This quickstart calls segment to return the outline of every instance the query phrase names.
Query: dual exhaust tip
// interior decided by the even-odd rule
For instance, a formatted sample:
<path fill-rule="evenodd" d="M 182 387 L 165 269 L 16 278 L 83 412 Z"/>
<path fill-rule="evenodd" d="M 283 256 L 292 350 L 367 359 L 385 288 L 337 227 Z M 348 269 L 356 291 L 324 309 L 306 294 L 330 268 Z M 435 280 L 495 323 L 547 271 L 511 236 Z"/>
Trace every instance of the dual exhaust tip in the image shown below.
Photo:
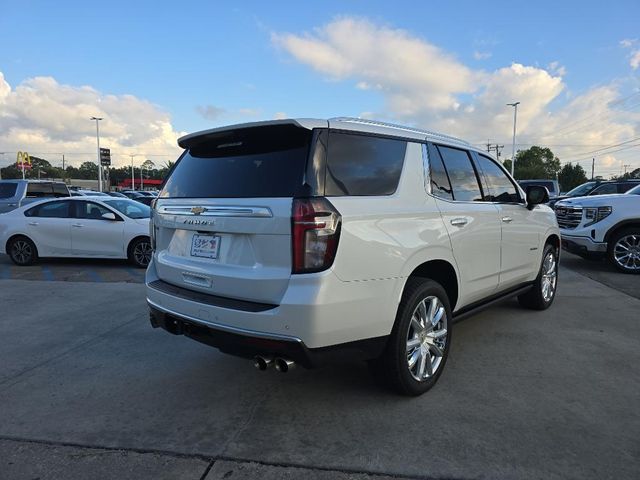
<path fill-rule="evenodd" d="M 256 356 L 254 359 L 254 366 L 259 370 L 264 371 L 268 369 L 273 364 L 277 370 L 282 373 L 286 373 L 290 370 L 295 367 L 295 362 L 289 359 L 280 357 Z"/>

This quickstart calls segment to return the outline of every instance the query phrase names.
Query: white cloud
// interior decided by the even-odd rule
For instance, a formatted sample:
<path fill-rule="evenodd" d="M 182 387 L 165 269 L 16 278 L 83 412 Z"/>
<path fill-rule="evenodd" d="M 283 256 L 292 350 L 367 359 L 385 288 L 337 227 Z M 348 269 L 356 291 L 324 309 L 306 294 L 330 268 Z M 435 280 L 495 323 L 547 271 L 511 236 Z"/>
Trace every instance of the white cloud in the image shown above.
<path fill-rule="evenodd" d="M 33 155 L 39 156 L 58 164 L 64 152 L 67 162 L 76 165 L 83 161 L 94 161 L 96 148 L 95 123 L 88 119 L 92 116 L 104 117 L 100 124 L 101 146 L 111 148 L 113 163 L 118 165 L 127 163 L 128 153 L 140 153 L 160 162 L 177 157 L 181 151 L 175 141 L 184 132 L 178 132 L 173 128 L 169 115 L 154 104 L 131 95 L 111 95 L 100 92 L 89 86 L 73 86 L 60 84 L 52 77 L 37 77 L 28 79 L 12 89 L 0 71 L 0 150 L 6 152 L 27 151 Z M 8 153 L 4 164 L 9 162 Z"/>
<path fill-rule="evenodd" d="M 285 119 L 289 118 L 286 112 L 276 112 L 273 118 L 276 120 Z"/>
<path fill-rule="evenodd" d="M 484 60 L 489 58 L 492 56 L 492 52 L 488 52 L 474 51 L 473 55 L 474 59 L 479 60 Z"/>
<path fill-rule="evenodd" d="M 639 128 L 640 115 L 610 104 L 620 96 L 617 85 L 591 89 L 567 103 L 560 95 L 568 89 L 562 79 L 567 70 L 556 60 L 545 69 L 516 63 L 491 71 L 471 68 L 437 46 L 404 30 L 378 25 L 361 18 L 341 17 L 307 34 L 272 33 L 272 41 L 298 61 L 325 75 L 331 81 L 350 80 L 358 89 L 377 90 L 384 100 L 384 110 L 375 113 L 376 117 L 397 120 L 460 136 L 474 142 L 489 138 L 510 144 L 513 121 L 513 109 L 505 104 L 520 100 L 518 119 L 518 143 L 534 143 L 588 145 L 608 145 L 631 138 Z M 590 147 L 554 147 L 560 158 L 575 158 Z M 583 120 L 573 128 L 565 128 L 577 120 Z M 375 115 L 367 111 L 367 117 Z M 362 104 L 360 110 L 368 107 Z"/>
<path fill-rule="evenodd" d="M 226 109 L 212 105 L 200 105 L 196 107 L 196 111 L 204 118 L 208 120 L 217 120 L 226 113 Z"/>
<path fill-rule="evenodd" d="M 638 39 L 624 39 L 620 41 L 620 45 L 624 48 L 629 48 L 631 47 L 638 42 Z"/>
<path fill-rule="evenodd" d="M 627 49 L 632 49 L 629 54 L 629 64 L 634 71 L 640 67 L 640 48 L 636 48 L 640 43 L 638 39 L 625 39 L 620 42 L 621 47 Z"/>
<path fill-rule="evenodd" d="M 640 66 L 640 50 L 637 50 L 631 54 L 630 61 L 630 66 L 635 70 L 639 68 Z"/>

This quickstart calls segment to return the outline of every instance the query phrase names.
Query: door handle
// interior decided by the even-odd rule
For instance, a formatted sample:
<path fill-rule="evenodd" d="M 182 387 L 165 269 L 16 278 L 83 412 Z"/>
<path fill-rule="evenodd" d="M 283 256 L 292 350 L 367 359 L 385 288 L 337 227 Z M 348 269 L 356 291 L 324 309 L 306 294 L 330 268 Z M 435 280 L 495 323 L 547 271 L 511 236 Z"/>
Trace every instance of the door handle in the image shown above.
<path fill-rule="evenodd" d="M 37 222 L 29 222 L 28 224 L 32 226 L 36 226 L 40 224 Z"/>
<path fill-rule="evenodd" d="M 72 227 L 79 228 L 81 228 L 85 225 L 81 224 L 73 224 Z"/>
<path fill-rule="evenodd" d="M 450 221 L 451 225 L 456 226 L 461 226 L 461 227 L 467 224 L 468 222 L 466 218 L 455 218 Z"/>
<path fill-rule="evenodd" d="M 513 221 L 513 219 L 511 217 L 505 216 L 506 217 L 502 217 L 502 222 L 509 223 Z"/>

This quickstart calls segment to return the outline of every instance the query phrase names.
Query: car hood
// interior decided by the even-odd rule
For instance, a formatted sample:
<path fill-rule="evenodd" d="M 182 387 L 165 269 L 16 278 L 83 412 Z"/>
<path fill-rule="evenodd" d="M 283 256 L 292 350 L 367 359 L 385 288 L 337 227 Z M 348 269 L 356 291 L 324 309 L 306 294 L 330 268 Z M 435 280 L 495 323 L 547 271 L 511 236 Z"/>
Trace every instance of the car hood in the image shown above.
<path fill-rule="evenodd" d="M 569 206 L 575 205 L 576 206 L 602 206 L 620 203 L 621 202 L 627 202 L 631 203 L 636 202 L 640 203 L 640 195 L 614 194 L 608 194 L 606 195 L 598 195 L 582 197 L 577 197 L 567 198 L 559 201 L 554 205 L 557 207 L 562 205 Z"/>

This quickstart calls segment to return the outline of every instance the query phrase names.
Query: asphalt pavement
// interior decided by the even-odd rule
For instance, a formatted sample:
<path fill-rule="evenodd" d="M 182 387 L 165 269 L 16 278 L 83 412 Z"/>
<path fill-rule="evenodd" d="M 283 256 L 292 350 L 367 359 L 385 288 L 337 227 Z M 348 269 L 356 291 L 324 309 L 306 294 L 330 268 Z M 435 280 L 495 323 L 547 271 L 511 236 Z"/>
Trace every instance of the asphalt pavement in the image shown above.
<path fill-rule="evenodd" d="M 117 478 L 249 478 L 362 479 L 384 474 L 391 478 L 468 479 L 483 478 L 636 479 L 640 470 L 640 344 L 639 299 L 563 266 L 556 303 L 546 312 L 526 311 L 512 300 L 455 325 L 449 362 L 437 386 L 420 398 L 404 398 L 379 388 L 361 363 L 315 370 L 296 369 L 285 375 L 273 371 L 259 372 L 246 360 L 226 356 L 207 346 L 149 327 L 142 284 L 117 282 L 86 282 L 6 279 L 0 281 L 0 479 Z M 640 276 L 621 275 L 634 293 L 640 289 Z"/>

